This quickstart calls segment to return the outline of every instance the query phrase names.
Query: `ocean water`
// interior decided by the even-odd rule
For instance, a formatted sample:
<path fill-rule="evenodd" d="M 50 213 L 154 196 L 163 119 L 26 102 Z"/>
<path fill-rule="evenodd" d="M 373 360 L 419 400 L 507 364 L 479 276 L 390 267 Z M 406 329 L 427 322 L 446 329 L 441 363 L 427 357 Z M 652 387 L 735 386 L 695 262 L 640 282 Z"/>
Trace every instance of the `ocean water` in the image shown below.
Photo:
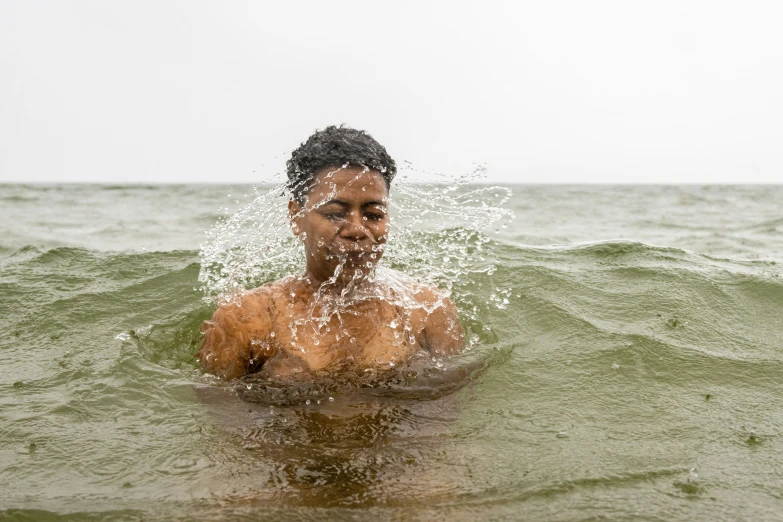
<path fill-rule="evenodd" d="M 495 267 L 455 281 L 455 300 L 464 312 L 482 302 L 464 322 L 473 342 L 470 352 L 433 366 L 414 367 L 421 378 L 406 381 L 405 373 L 369 382 L 243 391 L 243 387 L 220 385 L 201 375 L 193 358 L 200 342 L 199 325 L 214 309 L 199 290 L 200 250 L 207 229 L 242 206 L 248 186 L 0 186 L 0 520 L 187 520 L 256 519 L 533 520 L 783 520 L 783 186 L 514 186 L 507 206 L 517 217 L 507 227 L 484 232 L 481 243 Z M 437 245 L 456 231 L 427 230 L 424 240 Z"/>

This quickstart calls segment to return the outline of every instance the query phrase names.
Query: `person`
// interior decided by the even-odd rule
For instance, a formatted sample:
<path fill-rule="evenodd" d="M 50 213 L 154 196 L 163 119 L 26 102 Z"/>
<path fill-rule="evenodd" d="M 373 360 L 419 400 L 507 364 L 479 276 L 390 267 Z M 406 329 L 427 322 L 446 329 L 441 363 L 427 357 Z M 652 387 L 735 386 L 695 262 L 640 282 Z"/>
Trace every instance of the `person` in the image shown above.
<path fill-rule="evenodd" d="M 306 376 L 317 372 L 351 368 L 364 370 L 404 365 L 418 352 L 424 351 L 436 356 L 458 353 L 464 346 L 464 334 L 454 305 L 440 289 L 422 284 L 397 272 L 379 266 L 389 234 L 389 189 L 396 172 L 395 162 L 381 145 L 366 132 L 342 126 L 331 126 L 315 133 L 294 152 L 287 164 L 290 227 L 303 244 L 306 258 L 305 274 L 286 277 L 241 294 L 238 299 L 219 306 L 212 317 L 202 324 L 203 342 L 196 356 L 204 371 L 228 380 L 256 373 L 270 377 Z"/>

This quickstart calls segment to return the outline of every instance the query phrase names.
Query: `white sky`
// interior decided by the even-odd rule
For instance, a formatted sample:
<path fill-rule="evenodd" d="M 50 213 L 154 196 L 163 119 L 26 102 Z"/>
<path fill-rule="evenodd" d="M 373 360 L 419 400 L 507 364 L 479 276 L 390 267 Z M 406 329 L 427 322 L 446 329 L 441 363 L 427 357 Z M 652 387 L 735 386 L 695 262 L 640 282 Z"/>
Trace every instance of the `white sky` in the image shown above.
<path fill-rule="evenodd" d="M 563 0 L 455 2 L 399 1 L 135 1 L 0 0 L 0 181 L 183 182 L 256 182 L 265 175 L 282 170 L 288 153 L 317 128 L 342 122 L 371 132 L 399 162 L 409 160 L 417 167 L 461 174 L 475 163 L 486 163 L 492 182 L 650 182 L 683 183 L 754 182 L 783 183 L 783 2 L 744 0 Z"/>

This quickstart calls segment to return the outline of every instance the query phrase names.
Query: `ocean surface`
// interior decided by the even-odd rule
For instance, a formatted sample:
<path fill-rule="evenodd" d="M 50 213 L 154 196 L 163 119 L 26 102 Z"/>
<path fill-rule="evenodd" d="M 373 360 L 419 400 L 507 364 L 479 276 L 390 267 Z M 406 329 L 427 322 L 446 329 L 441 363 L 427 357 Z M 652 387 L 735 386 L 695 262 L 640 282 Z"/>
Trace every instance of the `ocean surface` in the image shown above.
<path fill-rule="evenodd" d="M 783 186 L 512 186 L 513 197 L 503 205 L 516 215 L 507 227 L 472 233 L 493 266 L 455 279 L 453 293 L 472 343 L 468 353 L 373 380 L 245 390 L 246 383 L 222 384 L 201 374 L 193 357 L 200 343 L 199 324 L 214 311 L 198 279 L 205 232 L 245 204 L 249 186 L 194 186 L 0 185 L 0 520 L 368 520 L 783 520 Z M 423 231 L 422 244 L 439 245 L 461 230 L 448 228 Z M 433 270 L 445 262 L 432 254 Z M 426 247 L 416 254 L 428 263 Z"/>

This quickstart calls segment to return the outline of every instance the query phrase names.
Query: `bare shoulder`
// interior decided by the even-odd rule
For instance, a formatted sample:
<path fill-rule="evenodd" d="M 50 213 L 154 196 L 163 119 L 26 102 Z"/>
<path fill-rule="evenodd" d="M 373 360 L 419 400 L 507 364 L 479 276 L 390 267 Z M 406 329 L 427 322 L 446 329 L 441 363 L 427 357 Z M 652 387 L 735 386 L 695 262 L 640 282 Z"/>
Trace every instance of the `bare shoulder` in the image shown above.
<path fill-rule="evenodd" d="M 209 321 L 205 321 L 204 326 L 208 327 L 211 323 L 215 323 L 225 329 L 237 332 L 244 330 L 254 330 L 262 327 L 271 320 L 273 302 L 269 287 L 265 285 L 250 291 L 246 292 L 232 300 L 222 304 L 218 307 Z"/>
<path fill-rule="evenodd" d="M 423 315 L 423 331 L 425 344 L 430 352 L 437 355 L 456 354 L 463 349 L 465 344 L 463 330 L 458 318 L 458 309 L 448 297 L 447 293 L 433 286 L 427 285 L 417 285 L 414 290 L 414 296 L 421 307 Z"/>
<path fill-rule="evenodd" d="M 246 292 L 230 301 L 220 305 L 209 320 L 203 322 L 201 329 L 204 335 L 200 350 L 196 355 L 204 370 L 226 379 L 235 378 L 257 370 L 269 354 L 263 354 L 263 344 L 258 342 L 266 339 L 272 331 L 273 325 L 274 302 L 270 285 L 265 285 L 256 289 Z"/>
<path fill-rule="evenodd" d="M 415 298 L 419 304 L 427 308 L 434 307 L 438 307 L 450 302 L 447 296 L 447 293 L 436 287 L 431 285 L 425 285 L 417 283 L 413 289 Z"/>

